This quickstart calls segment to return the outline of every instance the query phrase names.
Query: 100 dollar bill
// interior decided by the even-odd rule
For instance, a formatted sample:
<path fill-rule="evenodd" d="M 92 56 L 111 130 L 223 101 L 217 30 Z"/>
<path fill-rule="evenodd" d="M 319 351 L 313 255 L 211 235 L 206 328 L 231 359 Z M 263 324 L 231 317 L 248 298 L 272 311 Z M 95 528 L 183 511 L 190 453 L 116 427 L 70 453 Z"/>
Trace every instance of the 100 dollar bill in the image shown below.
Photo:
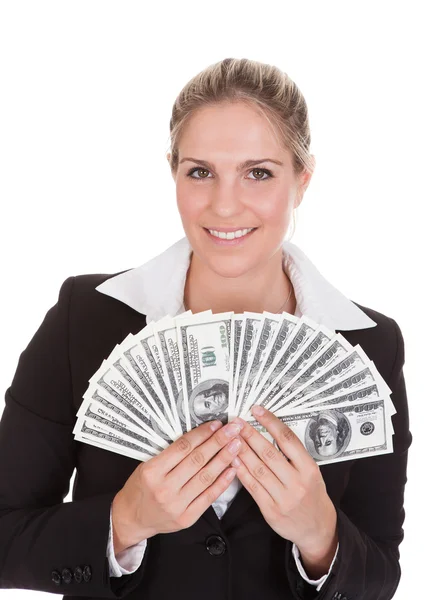
<path fill-rule="evenodd" d="M 350 404 L 327 406 L 321 408 L 279 417 L 281 421 L 295 433 L 313 459 L 320 465 L 360 458 L 393 452 L 392 439 L 387 421 L 391 418 L 385 406 L 385 398 L 372 401 L 362 401 Z M 276 442 L 269 432 L 257 421 L 252 421 L 251 425 L 280 450 Z"/>
<path fill-rule="evenodd" d="M 203 316 L 197 315 L 181 318 L 177 324 L 177 333 L 183 384 L 182 390 L 178 400 L 178 414 L 182 413 L 186 423 L 187 431 L 209 420 L 218 419 L 226 423 L 228 419 L 228 409 L 229 389 L 231 385 L 230 353 L 231 322 L 233 311 Z"/>

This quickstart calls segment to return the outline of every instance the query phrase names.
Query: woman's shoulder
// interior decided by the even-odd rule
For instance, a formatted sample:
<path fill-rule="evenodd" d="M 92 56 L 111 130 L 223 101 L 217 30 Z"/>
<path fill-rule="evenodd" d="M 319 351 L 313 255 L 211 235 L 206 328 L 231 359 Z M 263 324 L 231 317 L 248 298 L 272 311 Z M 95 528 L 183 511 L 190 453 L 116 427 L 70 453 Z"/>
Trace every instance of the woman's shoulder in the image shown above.
<path fill-rule="evenodd" d="M 396 345 L 401 341 L 403 341 L 402 336 L 401 328 L 398 322 L 398 317 L 391 316 L 369 307 L 365 306 L 354 301 L 352 301 L 354 304 L 376 323 L 376 326 L 363 330 L 359 330 L 359 331 L 368 333 L 371 337 L 378 339 L 382 336 L 388 341 L 393 341 Z"/>
<path fill-rule="evenodd" d="M 115 305 L 122 304 L 113 298 L 97 289 L 102 284 L 106 281 L 126 272 L 131 269 L 126 269 L 112 274 L 100 273 L 92 273 L 75 275 L 67 278 L 62 284 L 61 293 L 65 289 L 69 295 L 71 307 L 82 306 L 87 307 L 109 305 Z"/>
<path fill-rule="evenodd" d="M 380 326 L 388 326 L 393 319 L 392 317 L 373 308 L 368 307 L 361 304 L 355 301 L 351 300 L 350 301 Z"/>
<path fill-rule="evenodd" d="M 345 331 L 338 331 L 353 345 L 360 345 L 364 351 L 374 363 L 386 380 L 390 378 L 396 363 L 400 363 L 400 367 L 404 362 L 404 338 L 398 320 L 393 317 L 374 309 L 352 301 L 352 302 L 377 324 L 375 326 L 364 329 Z"/>
<path fill-rule="evenodd" d="M 113 324 L 124 323 L 128 320 L 132 322 L 134 310 L 124 302 L 101 292 L 97 288 L 106 281 L 128 270 L 109 274 L 99 273 L 82 274 L 71 276 L 64 280 L 60 287 L 58 303 L 68 315 L 70 329 L 77 329 L 95 331 Z"/>
<path fill-rule="evenodd" d="M 72 276 L 73 282 L 73 286 L 75 286 L 77 294 L 85 295 L 96 295 L 96 288 L 106 281 L 131 270 L 131 268 L 109 274 L 105 273 L 91 273 Z M 103 297 L 103 294 L 99 295 Z"/>

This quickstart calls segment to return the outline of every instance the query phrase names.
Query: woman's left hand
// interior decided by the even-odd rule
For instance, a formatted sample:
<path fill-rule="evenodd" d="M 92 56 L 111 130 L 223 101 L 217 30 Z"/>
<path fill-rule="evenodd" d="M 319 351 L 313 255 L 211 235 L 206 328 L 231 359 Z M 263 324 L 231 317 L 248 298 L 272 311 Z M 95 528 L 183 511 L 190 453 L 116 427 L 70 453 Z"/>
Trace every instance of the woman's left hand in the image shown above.
<path fill-rule="evenodd" d="M 259 423 L 264 426 L 277 443 L 285 456 L 259 432 L 245 420 L 239 436 L 243 444 L 236 458 L 232 463 L 236 468 L 238 478 L 257 503 L 265 520 L 280 536 L 296 544 L 303 557 L 315 563 L 322 560 L 329 564 L 336 550 L 338 540 L 337 533 L 337 515 L 336 510 L 329 496 L 319 467 L 293 431 L 267 409 L 261 417 L 253 408 L 252 413 Z"/>

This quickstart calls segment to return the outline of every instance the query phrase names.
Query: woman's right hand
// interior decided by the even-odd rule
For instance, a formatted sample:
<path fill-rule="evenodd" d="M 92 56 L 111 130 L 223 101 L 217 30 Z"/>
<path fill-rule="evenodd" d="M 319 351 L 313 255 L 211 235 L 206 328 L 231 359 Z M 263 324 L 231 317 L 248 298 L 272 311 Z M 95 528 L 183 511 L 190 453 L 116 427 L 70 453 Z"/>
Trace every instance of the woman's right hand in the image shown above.
<path fill-rule="evenodd" d="M 184 434 L 156 456 L 139 465 L 113 499 L 112 506 L 113 539 L 115 554 L 145 539 L 160 533 L 174 532 L 192 526 L 205 511 L 227 488 L 236 474 L 236 470 L 230 466 L 240 447 L 239 433 L 242 426 L 242 420 L 235 419 L 225 426 L 219 421 L 206 422 Z M 234 447 L 238 441 L 238 448 Z"/>

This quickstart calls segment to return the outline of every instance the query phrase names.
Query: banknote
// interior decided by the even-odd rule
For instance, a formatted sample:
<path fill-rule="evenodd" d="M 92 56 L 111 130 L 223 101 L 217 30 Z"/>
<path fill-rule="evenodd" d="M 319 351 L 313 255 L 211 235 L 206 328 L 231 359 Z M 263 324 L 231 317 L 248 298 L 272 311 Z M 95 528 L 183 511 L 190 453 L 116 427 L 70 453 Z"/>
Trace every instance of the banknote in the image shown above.
<path fill-rule="evenodd" d="M 254 403 L 269 407 L 281 397 L 281 390 L 287 390 L 287 382 L 292 382 L 307 362 L 319 352 L 321 348 L 331 340 L 331 332 L 323 325 L 316 327 L 313 321 L 303 317 L 271 364 L 261 388 L 262 392 Z M 251 405 L 251 403 L 238 413 L 242 416 Z M 343 338 L 345 344 L 351 345 Z"/>
<path fill-rule="evenodd" d="M 232 311 L 213 315 L 195 315 L 181 318 L 177 323 L 177 334 L 183 385 L 178 397 L 178 410 L 182 420 L 185 420 L 187 431 L 209 420 L 219 419 L 224 423 L 228 421 L 228 409 L 229 387 L 231 385 L 230 360 L 229 354 L 230 346 Z"/>
<path fill-rule="evenodd" d="M 168 316 L 153 324 L 154 335 L 157 340 L 159 351 L 159 358 L 167 391 L 169 396 L 171 405 L 174 409 L 177 421 L 179 431 L 181 435 L 187 431 L 187 424 L 183 408 L 179 410 L 178 406 L 182 399 L 180 395 L 182 388 L 182 374 L 180 362 L 179 347 L 177 333 L 177 323 L 180 319 L 188 317 L 192 315 L 191 311 L 187 311 L 174 318 L 168 315 Z M 202 316 L 212 314 L 211 311 L 205 311 L 196 314 Z"/>
<path fill-rule="evenodd" d="M 147 341 L 151 334 L 151 328 L 148 324 L 142 331 L 139 339 L 130 333 L 124 341 L 117 347 L 113 351 L 107 360 L 112 363 L 114 368 L 118 370 L 129 385 L 143 400 L 149 404 L 162 426 L 164 431 L 173 439 L 181 433 L 175 430 L 175 422 L 169 402 L 164 393 L 165 385 L 162 380 L 162 386 L 159 382 L 160 377 L 156 362 Z"/>
<path fill-rule="evenodd" d="M 141 429 L 131 428 L 122 420 L 115 416 L 104 411 L 101 404 L 95 401 L 88 403 L 83 403 L 78 415 L 78 423 L 84 420 L 90 427 L 93 422 L 99 425 L 111 435 L 118 435 L 118 437 L 138 445 L 149 453 L 157 454 L 164 448 L 157 444 L 155 440 L 149 433 Z"/>
<path fill-rule="evenodd" d="M 376 400 L 369 400 L 310 409 L 282 417 L 281 421 L 294 432 L 310 455 L 319 465 L 351 460 L 393 452 L 392 439 L 390 431 L 387 426 L 387 422 L 390 417 L 387 413 L 384 399 L 380 398 Z M 257 421 L 252 421 L 253 427 L 285 454 L 268 431 Z"/>
<path fill-rule="evenodd" d="M 353 346 L 342 335 L 303 315 L 244 312 L 214 313 L 209 310 L 194 314 L 189 311 L 150 322 L 136 334 L 129 334 L 110 354 L 91 377 L 78 412 L 73 434 L 76 440 L 141 461 L 150 460 L 186 432 L 210 420 L 218 419 L 225 423 L 240 415 L 271 441 L 269 433 L 252 417 L 251 408 L 254 404 L 262 404 L 295 432 L 313 458 L 320 464 L 366 457 L 393 451 L 392 442 L 393 429 L 392 418 L 396 411 L 391 398 L 391 390 L 371 359 L 360 345 Z"/>
<path fill-rule="evenodd" d="M 293 331 L 295 334 L 300 326 L 302 317 L 299 317 L 283 312 L 276 335 L 264 361 L 258 371 L 257 378 L 253 392 L 256 397 L 260 397 L 261 391 L 269 386 L 272 382 L 271 375 L 275 365 L 286 348 L 291 342 Z M 308 321 L 306 322 L 309 327 Z"/>
<path fill-rule="evenodd" d="M 237 415 L 236 410 L 236 397 L 234 387 L 238 361 L 240 342 L 244 321 L 244 314 L 233 314 L 231 320 L 230 352 L 230 364 L 231 382 L 229 388 L 228 419 L 231 420 Z"/>
<path fill-rule="evenodd" d="M 130 412 L 134 420 L 143 428 L 170 443 L 170 442 L 177 438 L 174 432 L 163 420 L 155 409 L 155 404 L 143 391 L 141 387 L 141 383 L 134 380 L 130 381 L 123 375 L 121 371 L 115 368 L 113 364 L 105 360 L 90 382 L 86 394 L 95 389 L 99 389 L 101 393 L 110 398 L 118 405 L 120 405 Z M 124 363 L 125 357 L 121 356 L 120 364 Z"/>
<path fill-rule="evenodd" d="M 245 312 L 244 315 L 243 329 L 240 342 L 240 346 L 238 350 L 237 377 L 233 389 L 236 399 L 236 405 L 235 410 L 240 415 L 240 407 L 243 406 L 243 398 L 244 392 L 253 361 L 257 345 L 259 341 L 260 333 L 264 323 L 264 316 L 260 314 L 251 312 Z"/>
<path fill-rule="evenodd" d="M 375 382 L 372 382 L 353 389 L 346 388 L 340 394 L 335 384 L 336 394 L 324 396 L 322 400 L 317 399 L 303 403 L 290 409 L 275 413 L 278 417 L 291 415 L 309 410 L 314 407 L 317 410 L 326 406 L 331 407 L 338 404 L 342 405 L 355 403 L 363 401 L 374 401 L 384 397 L 386 404 L 386 412 L 391 417 L 397 412 L 389 395 L 389 388 Z M 391 434 L 394 433 L 391 418 L 388 418 L 388 425 Z M 254 415 L 249 415 L 248 420 L 255 421 Z"/>
<path fill-rule="evenodd" d="M 127 456 L 135 458 L 141 461 L 145 461 L 154 456 L 154 452 L 147 453 L 146 450 L 139 445 L 126 440 L 120 436 L 109 431 L 93 421 L 86 422 L 86 419 L 80 418 L 74 429 L 74 438 L 82 441 L 89 440 L 96 442 L 100 442 L 107 450 L 114 451 Z"/>
<path fill-rule="evenodd" d="M 274 342 L 274 338 L 277 333 L 279 325 L 282 319 L 282 314 L 279 315 L 265 311 L 261 322 L 261 326 L 255 341 L 243 381 L 240 395 L 237 400 L 235 409 L 237 414 L 242 414 L 249 404 L 249 396 L 253 401 L 253 396 L 250 395 L 256 383 L 260 368 Z"/>
<path fill-rule="evenodd" d="M 344 354 L 340 354 L 336 359 L 331 362 L 327 362 L 326 356 L 326 352 L 323 352 L 303 370 L 287 391 L 287 395 L 273 405 L 274 412 L 287 410 L 302 403 L 310 398 L 314 395 L 321 393 L 323 389 L 340 380 L 348 379 L 351 383 L 350 378 L 351 374 L 359 372 L 365 365 L 369 365 L 370 361 L 361 346 L 357 345 Z M 326 363 L 326 367 L 322 366 Z"/>
<path fill-rule="evenodd" d="M 157 395 L 161 399 L 165 417 L 167 421 L 171 424 L 178 435 L 183 434 L 180 424 L 175 403 L 171 397 L 164 371 L 163 354 L 160 348 L 160 342 L 155 330 L 155 322 L 153 321 L 134 337 L 138 340 L 150 362 L 150 370 L 155 381 Z"/>

